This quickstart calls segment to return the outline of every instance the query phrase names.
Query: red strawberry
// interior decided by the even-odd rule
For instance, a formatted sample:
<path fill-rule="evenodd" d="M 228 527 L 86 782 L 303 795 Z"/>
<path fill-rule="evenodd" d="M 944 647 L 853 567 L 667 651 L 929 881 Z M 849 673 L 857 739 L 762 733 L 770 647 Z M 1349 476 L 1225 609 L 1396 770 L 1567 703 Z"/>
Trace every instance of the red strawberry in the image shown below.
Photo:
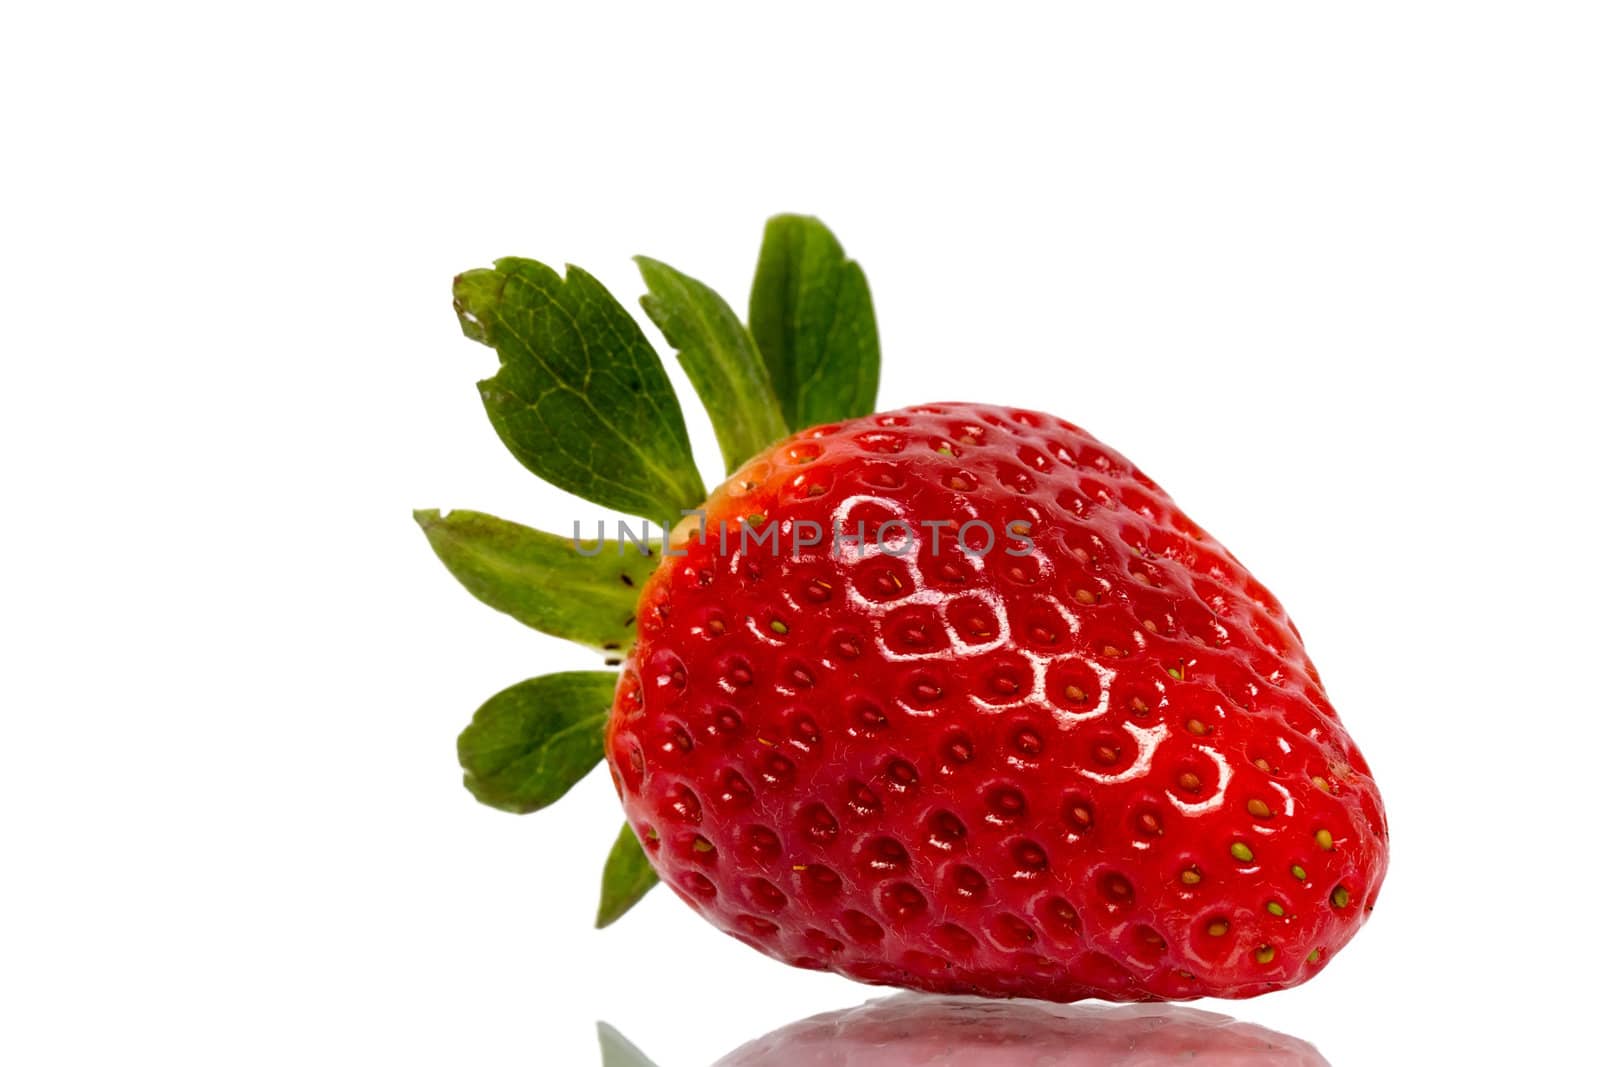
<path fill-rule="evenodd" d="M 684 555 L 663 560 L 641 595 L 638 640 L 618 690 L 605 748 L 628 816 L 662 878 L 715 925 L 781 961 L 926 990 L 1073 999 L 1245 997 L 1305 981 L 1351 938 L 1371 907 L 1386 867 L 1386 827 L 1378 791 L 1278 601 L 1131 463 L 1070 423 L 1036 412 L 955 403 L 906 409 L 804 430 L 751 460 L 710 497 L 704 543 L 681 525 L 674 538 Z M 995 545 L 984 557 L 963 553 L 947 523 L 971 523 L 968 546 Z M 852 535 L 866 523 L 866 551 L 834 544 L 835 525 Z M 822 544 L 793 551 L 796 532 L 829 531 Z M 1011 537 L 1025 527 L 1033 550 Z"/>
<path fill-rule="evenodd" d="M 709 288 L 655 260 L 639 260 L 649 293 L 643 300 L 707 407 L 730 477 L 674 535 L 665 554 L 566 539 L 475 512 L 416 513 L 438 556 L 475 596 L 534 628 L 604 650 L 611 671 L 571 671 L 519 682 L 484 703 L 458 744 L 467 786 L 485 804 L 522 814 L 551 804 L 606 756 L 628 817 L 606 864 L 598 924 L 615 921 L 661 877 L 714 924 L 779 960 L 927 990 L 1077 1000 L 1249 996 L 1306 980 L 1349 940 L 1373 904 L 1387 864 L 1387 835 L 1379 794 L 1278 601 L 1131 464 L 1067 422 L 1035 412 L 952 403 L 874 415 L 878 335 L 864 275 L 820 222 L 786 215 L 769 222 L 752 290 L 748 326 Z M 592 275 L 508 258 L 456 278 L 455 301 L 465 334 L 496 349 L 501 368 L 478 386 L 492 424 L 518 460 L 549 482 L 616 512 L 672 519 L 706 499 L 677 400 L 652 345 Z"/>

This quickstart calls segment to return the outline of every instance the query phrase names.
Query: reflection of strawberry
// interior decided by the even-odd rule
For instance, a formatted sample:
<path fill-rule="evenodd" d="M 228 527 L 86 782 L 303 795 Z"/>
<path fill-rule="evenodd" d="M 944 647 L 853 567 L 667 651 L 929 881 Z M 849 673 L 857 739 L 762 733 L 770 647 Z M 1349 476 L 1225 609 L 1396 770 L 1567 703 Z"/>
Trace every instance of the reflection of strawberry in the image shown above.
<path fill-rule="evenodd" d="M 825 1067 L 847 1063 L 853 1067 L 1033 1067 L 1044 1063 L 1070 1067 L 1328 1067 L 1328 1062 L 1307 1042 L 1211 1012 L 1169 1005 L 1064 1006 L 902 994 L 796 1022 L 750 1042 L 719 1060 L 712 1067 Z"/>
<path fill-rule="evenodd" d="M 792 436 L 747 463 L 708 501 L 705 543 L 680 526 L 681 558 L 667 558 L 643 589 L 637 645 L 618 691 L 606 748 L 630 819 L 662 877 L 714 924 L 780 960 L 927 990 L 1074 998 L 1251 996 L 1313 975 L 1358 929 L 1385 873 L 1387 832 L 1376 788 L 1277 600 L 1133 465 L 1074 426 L 1042 413 L 942 403 L 823 426 Z M 866 524 L 864 550 L 834 540 Z"/>
<path fill-rule="evenodd" d="M 661 877 L 713 923 L 770 955 L 794 964 L 931 990 L 1064 999 L 1247 996 L 1305 980 L 1350 939 L 1372 905 L 1387 864 L 1386 827 L 1376 788 L 1278 602 L 1140 471 L 1079 429 L 1050 415 L 951 403 L 872 415 L 878 371 L 877 332 L 863 273 L 817 221 L 783 216 L 769 223 L 745 325 L 714 291 L 658 261 L 641 259 L 646 310 L 675 350 L 710 415 L 730 477 L 658 554 L 570 540 L 469 511 L 416 513 L 436 553 L 473 595 L 534 628 L 598 648 L 623 672 L 571 671 L 517 683 L 483 704 L 458 746 L 469 789 L 485 804 L 520 813 L 550 805 L 606 755 L 628 818 L 607 860 L 598 922 L 615 921 Z M 547 481 L 611 510 L 673 521 L 706 498 L 676 398 L 648 338 L 592 275 L 508 258 L 456 278 L 455 301 L 465 333 L 497 350 L 501 366 L 479 389 L 491 422 L 514 456 Z"/>

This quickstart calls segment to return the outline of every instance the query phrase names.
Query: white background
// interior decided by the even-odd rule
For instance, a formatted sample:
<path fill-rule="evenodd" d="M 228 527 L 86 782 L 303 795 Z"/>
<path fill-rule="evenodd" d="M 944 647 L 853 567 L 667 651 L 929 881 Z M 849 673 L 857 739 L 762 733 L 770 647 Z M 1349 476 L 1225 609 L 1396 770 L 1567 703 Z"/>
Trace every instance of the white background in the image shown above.
<path fill-rule="evenodd" d="M 619 819 L 609 781 L 593 774 L 558 808 L 522 820 L 477 806 L 459 786 L 453 739 L 480 700 L 511 681 L 592 661 L 476 604 L 445 575 L 409 518 L 411 507 L 473 507 L 557 529 L 596 512 L 536 482 L 497 443 L 472 388 L 495 356 L 461 337 L 448 303 L 451 274 L 509 253 L 584 264 L 634 307 L 633 253 L 662 257 L 743 302 L 763 218 L 784 209 L 821 214 L 869 271 L 884 343 L 883 407 L 959 398 L 1039 406 L 1083 424 L 1137 461 L 1283 598 L 1380 781 L 1393 825 L 1393 872 L 1369 928 L 1311 985 L 1221 1009 L 1316 1042 L 1335 1064 L 1580 1062 L 1595 988 L 1595 359 L 1600 356 L 1596 16 L 1587 4 L 866 5 L 504 5 L 17 5 L 0 27 L 0 319 L 4 638 L 0 754 L 0 1059 L 7 1063 L 595 1063 L 593 1021 L 610 1020 L 667 1067 L 695 1066 L 780 1023 L 862 1000 L 867 988 L 774 964 L 710 930 L 664 891 L 604 934 L 589 930 L 599 867 Z M 687 413 L 708 478 L 717 450 L 694 402 Z"/>

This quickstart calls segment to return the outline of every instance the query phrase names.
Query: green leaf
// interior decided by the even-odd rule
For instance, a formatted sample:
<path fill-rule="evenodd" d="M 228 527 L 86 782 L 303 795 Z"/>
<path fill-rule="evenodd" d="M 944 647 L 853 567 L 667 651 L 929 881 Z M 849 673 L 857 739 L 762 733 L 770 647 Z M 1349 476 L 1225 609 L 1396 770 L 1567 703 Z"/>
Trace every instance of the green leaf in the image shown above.
<path fill-rule="evenodd" d="M 584 539 L 581 553 L 572 540 L 481 513 L 457 509 L 445 515 L 436 510 L 419 510 L 413 514 L 440 560 L 468 591 L 481 601 L 539 631 L 620 655 L 632 646 L 634 615 L 640 587 L 659 560 L 620 538 L 613 545 Z"/>
<path fill-rule="evenodd" d="M 597 1023 L 597 1027 L 602 1059 L 602 1067 L 657 1067 L 645 1054 L 607 1023 L 602 1021 Z"/>
<path fill-rule="evenodd" d="M 458 757 L 465 772 L 464 783 L 478 800 L 494 808 L 521 814 L 538 810 L 558 800 L 602 759 L 604 727 L 612 704 L 617 676 L 609 672 L 565 672 L 529 679 L 500 692 L 480 707 L 458 741 Z"/>
<path fill-rule="evenodd" d="M 454 301 L 464 334 L 496 349 L 502 363 L 498 374 L 478 384 L 483 402 L 498 435 L 521 463 L 546 481 L 604 507 L 674 525 L 683 510 L 698 506 L 707 496 L 693 461 L 682 414 L 660 361 L 637 323 L 594 277 L 572 266 L 564 280 L 551 268 L 529 259 L 505 258 L 492 269 L 471 270 L 454 279 Z"/>
<path fill-rule="evenodd" d="M 624 823 L 607 858 L 602 876 L 601 897 L 596 919 L 596 928 L 604 928 L 617 920 L 637 903 L 658 881 L 658 876 L 650 864 L 634 831 L 628 824 Z"/>
<path fill-rule="evenodd" d="M 765 365 L 750 333 L 723 299 L 706 285 L 656 260 L 641 256 L 635 258 L 650 293 L 641 298 L 642 306 L 672 346 L 712 420 L 727 470 L 730 474 L 752 456 L 789 433 Z"/>
<path fill-rule="evenodd" d="M 848 259 L 836 238 L 818 219 L 784 214 L 768 221 L 750 299 L 749 326 L 765 361 L 787 425 L 795 430 L 871 413 L 875 407 L 879 370 L 879 343 L 867 280 L 858 264 Z"/>

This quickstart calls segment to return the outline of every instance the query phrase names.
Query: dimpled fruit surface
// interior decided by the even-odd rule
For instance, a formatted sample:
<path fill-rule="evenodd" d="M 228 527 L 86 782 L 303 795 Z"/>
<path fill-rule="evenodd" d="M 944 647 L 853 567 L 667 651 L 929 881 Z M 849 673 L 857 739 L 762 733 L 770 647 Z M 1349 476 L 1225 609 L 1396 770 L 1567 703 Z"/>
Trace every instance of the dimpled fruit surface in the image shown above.
<path fill-rule="evenodd" d="M 901 995 L 794 1023 L 746 1045 L 718 1061 L 713 1067 L 965 1067 L 975 1064 L 991 1067 L 1167 1067 L 1202 1064 L 1212 1067 L 1328 1067 L 1327 1061 L 1308 1043 L 1215 1013 L 1174 1006 L 1054 1006 L 1021 1001 L 999 1002 L 966 998 Z"/>
<path fill-rule="evenodd" d="M 1253 995 L 1305 981 L 1351 938 L 1373 906 L 1387 862 L 1387 830 L 1378 791 L 1278 600 L 1131 463 L 1075 426 L 1039 412 L 939 403 L 798 432 L 747 463 L 707 501 L 704 535 L 684 524 L 640 596 L 637 643 L 622 675 L 607 733 L 607 756 L 628 817 L 662 879 L 714 925 L 775 958 L 864 980 L 946 993 L 1127 1000 Z"/>

